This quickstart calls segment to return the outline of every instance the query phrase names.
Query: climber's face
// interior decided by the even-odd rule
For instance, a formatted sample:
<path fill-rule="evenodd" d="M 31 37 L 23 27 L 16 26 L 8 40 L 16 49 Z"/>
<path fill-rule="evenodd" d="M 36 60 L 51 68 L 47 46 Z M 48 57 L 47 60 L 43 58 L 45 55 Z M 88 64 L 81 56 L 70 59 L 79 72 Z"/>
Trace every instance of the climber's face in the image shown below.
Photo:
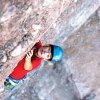
<path fill-rule="evenodd" d="M 47 45 L 40 47 L 38 51 L 38 57 L 45 59 L 43 60 L 47 60 L 51 59 L 52 56 L 51 51 L 51 46 L 50 45 Z"/>

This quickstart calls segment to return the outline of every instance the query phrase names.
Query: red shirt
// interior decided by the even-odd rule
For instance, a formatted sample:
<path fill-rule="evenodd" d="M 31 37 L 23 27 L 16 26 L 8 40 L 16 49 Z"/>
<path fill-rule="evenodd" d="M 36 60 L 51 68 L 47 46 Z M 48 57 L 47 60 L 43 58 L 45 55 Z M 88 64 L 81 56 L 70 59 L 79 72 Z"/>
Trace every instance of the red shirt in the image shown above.
<path fill-rule="evenodd" d="M 32 61 L 32 66 L 33 64 L 32 68 L 33 66 L 32 70 L 25 70 L 24 68 L 25 58 L 26 56 L 20 61 L 14 69 L 12 73 L 10 75 L 11 77 L 17 80 L 22 78 L 29 72 L 38 67 L 41 63 L 42 59 L 37 57 L 34 55 L 33 54 Z M 40 48 L 42 45 L 42 44 L 39 40 L 39 42 L 35 44 L 36 49 Z"/>

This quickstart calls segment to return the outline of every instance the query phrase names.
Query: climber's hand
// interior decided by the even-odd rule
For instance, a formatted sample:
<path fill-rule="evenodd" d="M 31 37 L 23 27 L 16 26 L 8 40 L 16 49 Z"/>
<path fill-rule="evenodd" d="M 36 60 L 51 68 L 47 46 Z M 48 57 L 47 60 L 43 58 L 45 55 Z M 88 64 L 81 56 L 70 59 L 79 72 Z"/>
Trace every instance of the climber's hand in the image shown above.
<path fill-rule="evenodd" d="M 29 52 L 28 53 L 26 56 L 26 60 L 31 60 L 32 55 L 33 57 L 34 49 L 36 48 L 34 48 Z"/>

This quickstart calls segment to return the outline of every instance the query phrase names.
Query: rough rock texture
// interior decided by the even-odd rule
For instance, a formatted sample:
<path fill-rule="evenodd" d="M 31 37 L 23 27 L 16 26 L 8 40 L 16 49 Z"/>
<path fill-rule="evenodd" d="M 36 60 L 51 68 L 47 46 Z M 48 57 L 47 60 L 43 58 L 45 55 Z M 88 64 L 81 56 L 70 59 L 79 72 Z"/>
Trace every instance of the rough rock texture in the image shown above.
<path fill-rule="evenodd" d="M 34 72 L 33 72 L 27 76 L 29 76 L 26 80 L 24 84 L 24 86 L 23 84 L 19 90 L 19 88 L 15 91 L 9 94 L 9 97 L 6 98 L 9 100 L 18 100 L 16 99 L 23 100 L 25 97 L 25 100 L 98 100 L 100 99 L 99 90 L 100 85 L 99 82 L 99 76 L 100 70 L 99 72 L 100 54 L 100 33 L 100 14 L 99 16 L 100 9 L 98 9 L 95 14 L 93 14 L 81 28 L 77 31 L 68 37 L 68 39 L 64 42 L 64 46 L 63 47 L 65 51 L 66 56 L 65 54 L 64 60 L 60 63 L 52 65 L 51 63 L 45 63 L 47 62 L 42 63 L 41 67 L 39 68 Z M 20 95 L 19 93 L 20 91 Z"/>
<path fill-rule="evenodd" d="M 76 60 L 78 54 L 77 53 L 79 49 L 77 46 L 78 50 L 76 50 L 75 54 L 71 55 L 74 52 L 67 48 L 68 45 L 70 49 L 71 41 L 73 46 L 74 47 L 75 47 L 77 43 L 81 42 L 80 37 L 78 42 L 73 41 L 73 39 L 77 37 L 73 36 L 72 40 L 68 36 L 76 30 L 80 28 L 83 23 L 85 23 L 88 18 L 97 10 L 100 5 L 100 0 L 64 0 L 60 1 L 56 0 L 55 1 L 49 0 L 39 0 L 35 1 L 31 0 L 26 1 L 24 0 L 19 1 L 17 0 L 16 1 L 10 0 L 1 0 L 0 7 L 0 31 L 1 29 L 0 38 L 1 43 L 0 50 L 0 64 L 3 66 L 1 70 L 0 79 L 0 84 L 2 84 L 4 79 L 7 77 L 19 60 L 23 57 L 25 53 L 27 53 L 34 44 L 37 41 L 43 36 L 42 40 L 44 40 L 44 43 L 49 42 L 47 43 L 52 43 L 61 45 L 65 48 L 65 52 L 67 53 L 68 60 L 66 62 L 66 56 L 64 61 L 58 64 L 58 68 L 54 67 L 53 69 L 49 69 L 49 64 L 47 68 L 48 69 L 44 69 L 40 68 L 39 72 L 36 72 L 36 76 L 34 76 L 35 79 L 30 80 L 30 78 L 28 78 L 26 82 L 25 86 L 21 86 L 22 88 L 17 91 L 13 91 L 12 93 L 6 93 L 6 91 L 0 95 L 0 98 L 5 100 L 8 96 L 11 96 L 7 99 L 10 99 L 15 100 L 15 98 L 22 100 L 24 98 L 26 98 L 26 100 L 60 100 L 74 100 L 83 99 L 88 100 L 94 98 L 96 93 L 100 93 L 96 91 L 95 93 L 90 91 L 87 92 L 87 88 L 85 93 L 81 92 L 83 87 L 82 88 L 80 77 L 80 73 L 74 73 L 75 71 L 78 72 L 79 69 L 74 67 L 77 67 L 77 65 L 75 66 Z M 79 79 L 80 84 L 77 84 L 76 78 L 78 81 L 78 77 Z M 68 37 L 69 39 L 67 40 L 68 44 L 65 42 Z M 16 94 L 21 91 L 20 95 Z M 100 29 L 98 28 L 100 25 L 97 25 L 97 29 Z M 78 92 L 76 87 L 76 86 L 78 86 Z M 90 85 L 91 89 L 89 90 L 93 90 L 91 86 Z M 90 66 L 93 66 L 92 62 Z M 64 68 L 60 67 L 64 65 Z M 98 12 L 98 17 L 99 15 L 99 10 Z M 69 70 L 69 72 L 67 68 L 71 69 Z M 27 91 L 24 89 L 27 88 Z M 15 96 L 12 95 L 15 93 Z M 94 30 L 93 28 L 93 32 L 95 32 Z M 66 51 L 67 49 L 70 51 Z M 80 57 L 82 57 L 81 55 L 80 53 Z M 35 73 L 34 71 L 32 75 Z M 31 75 L 28 77 L 32 77 Z M 88 83 L 87 80 L 86 83 Z M 45 35 L 43 34 L 46 33 Z M 18 55 L 21 54 L 20 56 Z M 73 56 L 76 55 L 75 57 Z M 54 66 L 56 65 L 51 65 Z M 74 82 L 73 80 L 74 77 Z M 30 87 L 27 86 L 29 85 Z M 75 84 L 74 83 L 75 80 Z"/>
<path fill-rule="evenodd" d="M 37 1 L 31 0 L 0 0 L 0 65 L 3 66 L 4 66 L 1 72 L 0 78 L 2 82 L 0 84 L 3 83 L 3 79 L 7 77 L 17 63 L 30 49 L 47 31 L 60 15 L 68 5 L 72 3 L 73 4 L 74 2 L 66 0 L 58 1 L 60 0 L 51 1 L 53 0 L 35 0 Z"/>
<path fill-rule="evenodd" d="M 71 72 L 76 85 L 80 94 L 81 98 L 84 98 L 86 100 L 100 100 L 100 13 L 100 9 L 99 9 L 82 27 L 77 31 L 70 36 L 69 36 L 67 40 L 64 44 L 66 44 L 66 54 L 68 58 L 69 64 L 69 65 L 71 68 Z"/>

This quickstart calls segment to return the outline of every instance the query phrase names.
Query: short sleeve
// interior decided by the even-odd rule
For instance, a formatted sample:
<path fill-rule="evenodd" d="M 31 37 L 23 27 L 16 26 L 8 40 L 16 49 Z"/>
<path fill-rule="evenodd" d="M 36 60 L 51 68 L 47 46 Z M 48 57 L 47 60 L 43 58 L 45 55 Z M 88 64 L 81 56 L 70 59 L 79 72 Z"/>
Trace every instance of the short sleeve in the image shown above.
<path fill-rule="evenodd" d="M 38 41 L 34 46 L 35 47 L 41 47 L 42 45 L 42 43 L 39 39 L 39 43 Z"/>

